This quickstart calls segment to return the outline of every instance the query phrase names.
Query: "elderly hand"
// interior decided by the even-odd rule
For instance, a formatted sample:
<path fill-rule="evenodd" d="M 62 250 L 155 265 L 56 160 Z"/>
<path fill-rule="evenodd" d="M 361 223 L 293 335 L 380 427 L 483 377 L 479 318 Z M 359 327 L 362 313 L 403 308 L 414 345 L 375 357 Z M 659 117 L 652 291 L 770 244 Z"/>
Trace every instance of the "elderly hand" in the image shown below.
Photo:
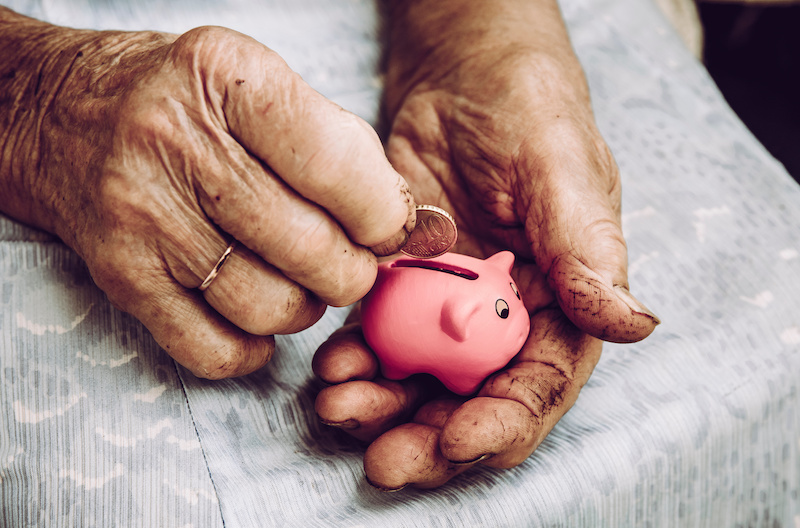
<path fill-rule="evenodd" d="M 408 180 L 417 201 L 437 205 L 454 213 L 459 226 L 458 252 L 485 257 L 501 249 L 513 249 L 518 259 L 513 273 L 531 315 L 531 332 L 522 350 L 505 369 L 489 377 L 474 398 L 445 396 L 422 377 L 393 382 L 380 378 L 376 360 L 361 336 L 357 314 L 322 346 L 315 357 L 315 372 L 332 385 L 319 394 L 316 406 L 320 419 L 370 443 L 364 462 L 368 480 L 379 489 L 396 490 L 408 485 L 435 487 L 477 463 L 505 469 L 524 462 L 576 400 L 601 354 L 601 340 L 632 342 L 650 335 L 659 320 L 628 292 L 626 248 L 620 226 L 620 184 L 616 164 L 594 125 L 587 86 L 554 2 L 463 3 L 459 0 L 427 4 L 422 0 L 402 3 L 390 14 L 401 19 L 390 37 L 386 100 L 391 127 L 387 150 L 392 163 Z"/>
<path fill-rule="evenodd" d="M 404 243 L 414 222 L 413 201 L 404 180 L 389 164 L 376 133 L 364 121 L 334 105 L 308 86 L 272 51 L 244 35 L 220 28 L 200 28 L 178 37 L 168 34 L 79 31 L 47 25 L 0 8 L 0 157 L 0 182 L 4 190 L 0 207 L 8 215 L 57 234 L 85 260 L 93 278 L 116 306 L 140 319 L 167 353 L 201 377 L 218 378 L 248 373 L 268 362 L 275 347 L 272 334 L 296 332 L 311 325 L 323 314 L 326 304 L 344 306 L 361 298 L 374 282 L 377 266 L 375 253 L 391 253 Z M 207 290 L 197 290 L 231 241 L 239 243 Z"/>

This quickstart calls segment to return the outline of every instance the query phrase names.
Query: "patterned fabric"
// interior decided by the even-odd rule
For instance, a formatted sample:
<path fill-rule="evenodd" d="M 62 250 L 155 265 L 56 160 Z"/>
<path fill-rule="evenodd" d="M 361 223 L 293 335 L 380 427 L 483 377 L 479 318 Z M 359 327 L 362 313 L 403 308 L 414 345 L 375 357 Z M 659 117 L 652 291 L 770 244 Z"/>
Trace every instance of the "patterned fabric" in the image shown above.
<path fill-rule="evenodd" d="M 562 8 L 591 85 L 598 122 L 621 167 L 624 193 L 624 227 L 630 249 L 630 276 L 633 290 L 665 321 L 646 342 L 609 346 L 577 403 L 530 459 L 513 470 L 475 469 L 438 490 L 382 494 L 365 483 L 361 466 L 363 446 L 317 422 L 312 405 L 318 387 L 309 365 L 316 346 L 343 321 L 346 309 L 329 310 L 321 322 L 301 334 L 279 338 L 274 362 L 248 377 L 217 382 L 199 380 L 173 363 L 136 320 L 112 308 L 75 255 L 56 240 L 0 217 L 0 520 L 2 527 L 50 526 L 243 527 L 270 526 L 561 526 L 565 527 L 738 526 L 800 528 L 800 189 L 732 114 L 701 65 L 682 44 L 653 3 L 640 0 L 562 0 Z M 53 22 L 81 27 L 184 30 L 208 22 L 240 29 L 277 50 L 318 90 L 374 123 L 380 86 L 374 70 L 377 58 L 375 5 L 369 0 L 215 1 L 12 0 L 7 6 Z"/>

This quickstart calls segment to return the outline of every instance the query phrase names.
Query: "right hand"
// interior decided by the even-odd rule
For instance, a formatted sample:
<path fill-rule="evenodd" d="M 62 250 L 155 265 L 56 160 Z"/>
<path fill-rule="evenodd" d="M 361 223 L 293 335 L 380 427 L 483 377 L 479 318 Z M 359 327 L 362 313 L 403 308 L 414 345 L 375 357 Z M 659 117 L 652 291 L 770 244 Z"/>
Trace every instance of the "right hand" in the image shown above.
<path fill-rule="evenodd" d="M 67 76 L 44 75 L 36 104 L 50 109 L 35 116 L 39 123 L 13 123 L 9 130 L 26 155 L 24 170 L 7 172 L 9 151 L 3 152 L 1 177 L 29 202 L 28 213 L 10 203 L 0 204 L 6 213 L 55 233 L 84 258 L 95 281 L 114 305 L 138 318 L 173 358 L 200 377 L 219 378 L 246 374 L 266 364 L 274 350 L 273 334 L 298 332 L 319 320 L 327 305 L 345 306 L 361 298 L 373 285 L 377 267 L 375 254 L 391 254 L 403 245 L 415 221 L 413 199 L 403 178 L 390 167 L 376 133 L 367 123 L 330 102 L 303 82 L 276 53 L 244 35 L 222 28 L 197 28 L 179 37 L 157 33 L 103 33 L 62 31 L 81 46 L 69 49 Z M 202 293 L 196 289 L 234 238 L 239 244 L 211 286 Z M 21 87 L 0 83 L 0 94 Z M 18 72 L 14 82 L 26 81 Z"/>
<path fill-rule="evenodd" d="M 417 199 L 452 212 L 459 227 L 457 252 L 485 258 L 501 250 L 512 250 L 517 256 L 512 274 L 531 317 L 530 335 L 517 356 L 504 368 L 489 376 L 474 396 L 463 398 L 438 392 L 427 376 L 393 381 L 380 376 L 378 360 L 363 337 L 357 313 L 318 350 L 312 366 L 320 378 L 332 385 L 319 392 L 315 406 L 322 421 L 370 443 L 363 458 L 367 480 L 381 490 L 397 490 L 408 485 L 424 488 L 438 487 L 475 464 L 509 469 L 525 461 L 576 401 L 600 357 L 603 341 L 632 342 L 646 338 L 660 321 L 628 291 L 627 250 L 620 223 L 620 181 L 617 167 L 595 124 L 587 86 L 579 62 L 572 51 L 556 2 L 435 0 L 396 2 L 401 17 L 387 55 L 386 104 L 391 130 L 387 144 L 390 160 L 407 178 Z"/>

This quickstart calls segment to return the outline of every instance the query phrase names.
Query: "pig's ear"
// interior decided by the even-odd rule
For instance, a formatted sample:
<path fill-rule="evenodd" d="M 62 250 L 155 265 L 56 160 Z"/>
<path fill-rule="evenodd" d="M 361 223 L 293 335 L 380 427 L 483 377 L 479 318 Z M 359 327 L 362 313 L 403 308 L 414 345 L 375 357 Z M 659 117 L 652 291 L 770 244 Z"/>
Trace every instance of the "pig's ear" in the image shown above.
<path fill-rule="evenodd" d="M 478 322 L 471 321 L 477 313 L 480 307 L 480 303 L 477 299 L 469 300 L 450 298 L 443 305 L 441 315 L 441 327 L 444 332 L 455 340 L 461 342 L 465 341 L 469 336 L 471 327 Z"/>
<path fill-rule="evenodd" d="M 493 255 L 485 261 L 495 266 L 510 274 L 512 268 L 515 260 L 514 254 L 509 251 L 502 251 Z"/>

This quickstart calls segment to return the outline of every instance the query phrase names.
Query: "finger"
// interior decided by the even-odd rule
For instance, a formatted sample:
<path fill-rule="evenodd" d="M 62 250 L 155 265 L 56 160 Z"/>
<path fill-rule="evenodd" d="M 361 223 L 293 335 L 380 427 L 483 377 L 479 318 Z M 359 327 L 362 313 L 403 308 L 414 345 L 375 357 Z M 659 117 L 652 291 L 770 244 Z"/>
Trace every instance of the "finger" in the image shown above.
<path fill-rule="evenodd" d="M 128 256 L 119 251 L 112 258 L 126 259 L 128 265 L 133 264 L 139 268 L 128 267 L 132 274 L 125 276 L 113 271 L 121 269 L 104 260 L 98 260 L 92 270 L 92 274 L 98 286 L 105 291 L 114 305 L 136 317 L 145 325 L 159 345 L 180 364 L 187 368 L 198 377 L 217 379 L 243 375 L 254 371 L 266 364 L 271 358 L 275 348 L 274 338 L 270 336 L 257 336 L 241 330 L 213 309 L 196 290 L 188 290 L 173 280 L 158 263 L 151 265 L 133 256 L 142 253 L 133 251 Z"/>
<path fill-rule="evenodd" d="M 456 410 L 445 424 L 440 441 L 443 457 L 455 463 L 482 461 L 485 465 L 504 468 L 516 466 L 527 458 L 574 403 L 600 357 L 601 341 L 585 334 L 564 317 L 559 309 L 541 311 L 533 317 L 530 337 L 519 354 L 508 368 L 490 377 L 475 398 L 468 401 Z"/>
<path fill-rule="evenodd" d="M 199 227 L 217 225 L 214 234 L 223 233 L 225 238 L 237 240 L 284 274 L 288 279 L 313 292 L 328 305 L 348 305 L 364 295 L 374 282 L 377 267 L 375 255 L 349 239 L 339 223 L 326 211 L 297 193 L 226 132 L 227 124 L 213 111 L 223 94 L 209 94 L 201 81 L 208 71 L 200 71 L 209 60 L 206 51 L 213 57 L 213 50 L 203 49 L 197 37 L 193 46 L 186 43 L 189 37 L 176 40 L 174 56 L 164 66 L 166 70 L 145 89 L 133 92 L 126 104 L 125 124 L 118 131 L 119 141 L 133 148 L 109 172 L 137 175 L 138 179 L 112 185 L 103 192 L 112 193 L 108 198 L 124 203 L 132 201 L 124 193 L 136 195 L 138 201 L 171 217 L 182 214 L 190 219 L 183 234 L 188 238 L 207 237 Z M 175 90 L 164 79 L 201 79 L 179 93 L 179 102 L 163 96 L 165 90 Z M 220 256 L 217 244 L 205 243 L 213 255 L 204 257 L 193 272 L 206 274 Z M 151 223 L 159 226 L 163 217 L 158 216 Z M 152 193 L 154 182 L 159 192 Z M 203 32 L 190 32 L 195 37 Z"/>
<path fill-rule="evenodd" d="M 525 220 L 526 233 L 540 269 L 545 273 L 562 309 L 573 322 L 591 335 L 607 341 L 628 342 L 637 341 L 649 335 L 660 320 L 629 292 L 627 273 L 627 249 L 621 228 L 619 212 L 620 188 L 616 164 L 602 140 L 588 141 L 584 132 L 577 132 L 569 126 L 548 128 L 548 139 L 537 143 L 537 153 L 529 152 L 523 174 L 533 174 L 537 176 L 523 179 L 521 196 L 528 197 L 521 202 L 520 214 Z M 541 147 L 550 144 L 550 149 Z"/>
<path fill-rule="evenodd" d="M 439 448 L 440 429 L 433 426 L 416 423 L 405 423 L 382 435 L 367 448 L 364 459 L 364 468 L 368 482 L 373 486 L 383 491 L 398 491 L 410 485 L 421 488 L 432 488 L 440 486 L 455 476 L 467 470 L 471 465 L 456 465 L 444 458 Z"/>
<path fill-rule="evenodd" d="M 225 60 L 215 63 L 212 71 L 204 71 L 210 93 L 216 95 L 215 111 L 217 118 L 246 149 L 264 162 L 302 196 L 330 212 L 355 242 L 367 247 L 381 245 L 399 248 L 406 240 L 414 221 L 414 203 L 405 181 L 389 164 L 377 134 L 366 122 L 331 102 L 310 87 L 275 53 L 254 40 L 232 31 L 215 28 L 204 28 L 184 36 L 184 40 L 200 41 L 190 47 L 192 62 L 199 51 L 217 50 Z"/>
<path fill-rule="evenodd" d="M 291 280 L 240 243 L 235 248 L 203 294 L 207 302 L 231 322 L 247 332 L 258 335 L 284 334 L 298 332 L 314 324 L 325 312 L 325 304 L 312 293 Z M 184 287 L 191 289 L 200 285 L 214 267 L 228 244 L 207 219 L 196 211 L 184 211 L 177 221 L 170 222 L 170 230 L 163 230 L 157 238 L 162 257 L 171 275 Z M 173 213 L 177 212 L 180 205 L 175 205 Z"/>
<path fill-rule="evenodd" d="M 203 294 L 207 302 L 230 321 L 247 332 L 258 335 L 287 334 L 298 332 L 310 327 L 320 319 L 325 312 L 326 306 L 317 296 L 290 280 L 278 270 L 253 253 L 240 243 L 225 263 L 224 267 Z"/>
<path fill-rule="evenodd" d="M 428 402 L 421 406 L 414 416 L 413 421 L 416 423 L 427 425 L 441 429 L 450 417 L 466 400 L 466 398 L 442 397 Z"/>
<path fill-rule="evenodd" d="M 363 337 L 360 323 L 349 323 L 335 332 L 317 350 L 312 361 L 312 371 L 321 379 L 327 383 L 336 384 L 354 380 L 373 380 L 378 373 L 379 367 L 377 359 L 370 349 Z"/>
<path fill-rule="evenodd" d="M 439 447 L 439 440 L 442 427 L 457 408 L 463 403 L 464 399 L 444 398 L 430 401 L 422 406 L 415 415 L 412 423 L 402 425 L 385 433 L 370 445 L 365 455 L 364 464 L 367 480 L 375 487 L 384 491 L 396 491 L 410 485 L 422 488 L 433 488 L 443 484 L 453 477 L 472 467 L 475 463 L 461 464 L 454 464 L 444 457 Z"/>
<path fill-rule="evenodd" d="M 373 381 L 352 381 L 325 388 L 318 394 L 315 404 L 315 409 L 321 421 L 327 425 L 339 427 L 358 439 L 369 441 L 373 440 L 386 431 L 409 419 L 428 393 L 427 385 L 420 378 L 410 378 L 399 382 L 380 379 Z"/>
<path fill-rule="evenodd" d="M 365 295 L 374 282 L 377 271 L 377 263 L 374 255 L 367 249 L 352 242 L 341 227 L 328 213 L 295 192 L 271 171 L 256 160 L 229 138 L 219 147 L 196 179 L 198 188 L 196 192 L 203 210 L 218 226 L 282 273 L 288 279 L 313 292 L 325 303 L 334 306 L 343 306 L 353 303 Z"/>

